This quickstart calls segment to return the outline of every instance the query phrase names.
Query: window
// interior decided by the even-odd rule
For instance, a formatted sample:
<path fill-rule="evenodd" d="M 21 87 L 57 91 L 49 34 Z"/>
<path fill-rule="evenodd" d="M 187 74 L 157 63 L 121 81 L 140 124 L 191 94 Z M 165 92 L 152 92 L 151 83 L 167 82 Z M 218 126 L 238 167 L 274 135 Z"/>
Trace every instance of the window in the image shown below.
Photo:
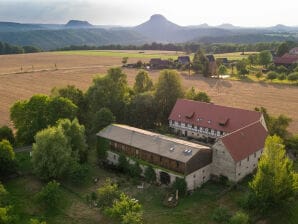
<path fill-rule="evenodd" d="M 162 157 L 160 157 L 160 162 L 162 162 Z"/>
<path fill-rule="evenodd" d="M 203 174 L 205 171 L 206 170 L 202 170 Z"/>
<path fill-rule="evenodd" d="M 249 155 L 247 158 L 247 161 L 249 161 Z"/>
<path fill-rule="evenodd" d="M 181 125 L 181 122 L 179 120 L 178 125 Z"/>
<path fill-rule="evenodd" d="M 254 158 L 256 158 L 256 153 L 254 153 Z"/>
<path fill-rule="evenodd" d="M 179 168 L 179 163 L 180 162 L 176 161 L 176 167 Z"/>
<path fill-rule="evenodd" d="M 242 175 L 240 174 L 242 173 L 238 173 L 238 176 Z"/>
<path fill-rule="evenodd" d="M 192 128 L 194 129 L 194 124 L 192 124 Z"/>
<path fill-rule="evenodd" d="M 241 161 L 239 161 L 239 166 L 241 166 Z"/>
<path fill-rule="evenodd" d="M 194 173 L 193 178 L 196 178 L 196 175 Z"/>

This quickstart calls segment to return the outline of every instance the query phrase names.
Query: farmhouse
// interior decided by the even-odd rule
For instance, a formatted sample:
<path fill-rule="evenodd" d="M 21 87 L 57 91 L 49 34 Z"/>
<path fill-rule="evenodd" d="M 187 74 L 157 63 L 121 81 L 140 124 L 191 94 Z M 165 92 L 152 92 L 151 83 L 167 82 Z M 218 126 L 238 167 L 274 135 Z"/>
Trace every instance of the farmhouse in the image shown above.
<path fill-rule="evenodd" d="M 298 63 L 298 54 L 291 54 L 287 53 L 283 55 L 284 56 L 274 58 L 274 60 L 273 61 L 276 66 L 278 66 L 282 65 L 287 67 L 293 64 Z"/>
<path fill-rule="evenodd" d="M 184 65 L 189 65 L 190 63 L 190 57 L 188 56 L 179 56 L 177 60 L 178 63 Z"/>
<path fill-rule="evenodd" d="M 170 61 L 168 60 L 163 60 L 159 58 L 151 58 L 149 64 L 151 69 L 166 69 L 170 67 Z"/>
<path fill-rule="evenodd" d="M 169 137 L 129 126 L 116 124 L 111 124 L 96 135 L 109 140 L 110 147 L 107 158 L 110 163 L 114 164 L 118 164 L 119 153 L 122 153 L 131 158 L 131 163 L 134 160 L 138 160 L 142 164 L 151 163 L 154 168 L 159 181 L 164 184 L 169 184 L 175 181 L 176 177 L 185 178 L 189 189 L 193 189 L 200 186 L 210 178 L 210 172 L 212 157 L 212 152 L 210 147 L 174 138 Z M 142 165 L 143 169 L 146 165 Z"/>
<path fill-rule="evenodd" d="M 226 176 L 230 181 L 237 182 L 255 170 L 264 147 L 264 143 L 267 136 L 267 129 L 263 116 L 260 112 L 245 110 L 206 103 L 182 99 L 178 99 L 169 117 L 169 125 L 175 134 L 194 139 L 193 141 L 187 141 L 176 138 L 166 136 L 125 125 L 113 124 L 100 131 L 97 136 L 109 141 L 109 147 L 107 159 L 110 163 L 114 164 L 118 163 L 119 154 L 125 154 L 133 164 L 136 159 L 141 162 L 143 170 L 149 163 L 153 166 L 157 175 L 158 181 L 164 184 L 170 184 L 178 177 L 185 178 L 189 190 L 195 189 L 214 176 Z"/>

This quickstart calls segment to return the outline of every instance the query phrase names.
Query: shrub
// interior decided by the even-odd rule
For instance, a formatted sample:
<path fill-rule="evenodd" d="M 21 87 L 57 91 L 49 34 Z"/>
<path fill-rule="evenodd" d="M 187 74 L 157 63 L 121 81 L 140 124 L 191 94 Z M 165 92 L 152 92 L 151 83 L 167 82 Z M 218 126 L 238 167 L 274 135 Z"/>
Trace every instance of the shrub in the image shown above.
<path fill-rule="evenodd" d="M 70 181 L 75 184 L 81 184 L 85 183 L 88 176 L 88 172 L 89 172 L 88 166 L 84 164 L 80 164 L 76 162 L 73 162 L 70 167 L 69 176 Z"/>
<path fill-rule="evenodd" d="M 256 73 L 256 76 L 258 79 L 262 77 L 263 76 L 262 71 L 261 73 L 260 71 Z"/>
<path fill-rule="evenodd" d="M 276 69 L 277 72 L 280 73 L 287 73 L 288 71 L 288 70 L 285 66 L 281 65 L 282 66 L 278 66 Z"/>
<path fill-rule="evenodd" d="M 62 194 L 60 189 L 60 185 L 58 182 L 54 181 L 50 181 L 47 185 L 43 187 L 41 191 L 37 194 L 37 200 L 41 203 L 47 208 L 50 209 L 56 209 L 60 204 L 62 200 Z"/>
<path fill-rule="evenodd" d="M 288 80 L 291 81 L 298 81 L 298 72 L 295 72 L 288 75 Z"/>
<path fill-rule="evenodd" d="M 12 129 L 7 126 L 3 126 L 1 127 L 0 128 L 0 141 L 4 139 L 8 140 L 13 146 L 15 144 L 15 140 Z"/>
<path fill-rule="evenodd" d="M 232 216 L 230 220 L 230 224 L 248 224 L 249 222 L 249 217 L 246 213 L 239 211 L 237 212 Z"/>
<path fill-rule="evenodd" d="M 155 171 L 151 165 L 147 166 L 144 172 L 144 177 L 147 182 L 151 183 L 156 181 L 156 175 Z"/>
<path fill-rule="evenodd" d="M 140 167 L 139 162 L 135 162 L 135 164 L 129 165 L 129 173 L 131 177 L 140 177 L 142 173 L 142 169 Z"/>
<path fill-rule="evenodd" d="M 130 164 L 129 163 L 126 157 L 124 156 L 126 155 L 120 154 L 120 155 L 118 159 L 118 167 L 119 171 L 126 173 L 130 172 L 129 171 Z"/>
<path fill-rule="evenodd" d="M 288 77 L 284 74 L 286 73 L 283 73 L 279 74 L 277 78 L 280 80 L 284 80 Z"/>
<path fill-rule="evenodd" d="M 9 175 L 10 174 L 15 172 L 16 170 L 16 165 L 15 154 L 11 145 L 8 140 L 3 140 L 1 141 L 0 142 L 0 179 Z"/>
<path fill-rule="evenodd" d="M 101 208 L 105 208 L 110 206 L 112 205 L 114 200 L 119 198 L 120 194 L 120 193 L 116 184 L 112 183 L 110 179 L 106 179 L 106 180 L 103 186 L 97 189 L 97 196 L 99 205 Z"/>
<path fill-rule="evenodd" d="M 276 72 L 272 71 L 267 74 L 267 79 L 271 80 L 272 82 L 272 80 L 277 78 L 278 74 Z"/>
<path fill-rule="evenodd" d="M 176 179 L 173 184 L 173 186 L 172 186 L 174 190 L 178 190 L 180 196 L 185 196 L 187 191 L 187 184 L 184 178 L 180 178 L 176 177 Z"/>
<path fill-rule="evenodd" d="M 212 218 L 215 222 L 220 223 L 228 223 L 230 218 L 231 218 L 231 216 L 226 208 L 222 207 L 219 207 L 217 208 L 213 211 Z"/>
<path fill-rule="evenodd" d="M 126 214 L 122 216 L 122 222 L 120 223 L 125 224 L 140 224 L 144 223 L 142 221 L 142 213 L 140 212 L 127 212 Z"/>

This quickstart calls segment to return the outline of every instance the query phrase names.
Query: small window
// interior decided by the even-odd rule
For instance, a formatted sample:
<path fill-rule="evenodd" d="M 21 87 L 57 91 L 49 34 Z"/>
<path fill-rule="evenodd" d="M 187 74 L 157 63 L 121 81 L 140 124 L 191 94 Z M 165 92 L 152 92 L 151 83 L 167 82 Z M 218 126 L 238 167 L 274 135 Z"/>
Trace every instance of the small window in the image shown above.
<path fill-rule="evenodd" d="M 192 126 L 193 130 L 194 128 L 194 123 Z"/>
<path fill-rule="evenodd" d="M 242 173 L 238 173 L 238 176 L 242 175 L 240 174 Z"/>
<path fill-rule="evenodd" d="M 176 167 L 179 168 L 179 163 L 180 162 L 176 161 Z"/>
<path fill-rule="evenodd" d="M 194 173 L 193 178 L 196 178 L 196 175 Z"/>
<path fill-rule="evenodd" d="M 256 158 L 256 153 L 254 153 L 254 158 Z"/>
<path fill-rule="evenodd" d="M 241 166 L 241 160 L 239 163 L 239 166 Z"/>
<path fill-rule="evenodd" d="M 116 155 L 113 156 L 116 161 Z"/>
<path fill-rule="evenodd" d="M 202 170 L 203 174 L 205 171 L 206 170 Z"/>
<path fill-rule="evenodd" d="M 247 158 L 247 161 L 249 161 L 249 155 Z"/>
<path fill-rule="evenodd" d="M 162 157 L 160 157 L 160 162 L 162 162 Z"/>

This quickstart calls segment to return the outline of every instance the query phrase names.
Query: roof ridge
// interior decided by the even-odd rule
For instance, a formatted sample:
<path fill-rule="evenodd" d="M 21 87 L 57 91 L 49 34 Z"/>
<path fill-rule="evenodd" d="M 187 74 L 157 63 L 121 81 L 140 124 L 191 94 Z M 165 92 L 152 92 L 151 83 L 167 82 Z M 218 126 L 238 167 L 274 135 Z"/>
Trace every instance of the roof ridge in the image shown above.
<path fill-rule="evenodd" d="M 242 130 L 254 125 L 258 123 L 261 123 L 261 121 L 259 120 L 256 121 L 251 123 L 245 126 L 231 132 L 227 134 L 222 137 L 219 138 L 222 139 L 229 136 Z"/>

